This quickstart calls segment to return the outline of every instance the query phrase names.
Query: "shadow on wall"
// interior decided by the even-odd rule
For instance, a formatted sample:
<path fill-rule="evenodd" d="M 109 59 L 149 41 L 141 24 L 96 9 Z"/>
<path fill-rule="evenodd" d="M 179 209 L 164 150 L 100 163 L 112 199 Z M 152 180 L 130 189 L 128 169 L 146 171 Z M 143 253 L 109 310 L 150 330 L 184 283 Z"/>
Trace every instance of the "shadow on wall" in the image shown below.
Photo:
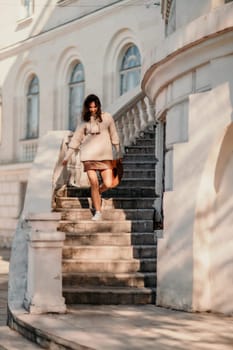
<path fill-rule="evenodd" d="M 217 155 L 224 161 L 224 155 L 220 152 L 219 133 L 225 133 L 232 111 L 228 84 L 224 84 L 208 92 L 195 94 L 189 96 L 188 135 L 188 143 L 178 143 L 173 145 L 173 190 L 164 194 L 164 238 L 158 240 L 158 288 L 157 305 L 166 306 L 189 311 L 217 311 L 227 313 L 233 313 L 232 302 L 233 298 L 229 298 L 229 294 L 226 290 L 232 290 L 232 268 L 229 263 L 233 259 L 231 246 L 232 236 L 229 229 L 232 225 L 232 196 L 232 162 L 229 158 L 229 153 L 225 162 L 227 167 L 217 166 L 223 170 L 221 188 L 224 189 L 225 199 L 220 199 L 220 193 L 215 190 Z M 233 137 L 229 135 L 228 140 L 231 144 L 230 148 L 232 153 L 233 143 Z"/>
<path fill-rule="evenodd" d="M 233 173 L 233 122 L 226 129 L 219 153 L 216 166 L 215 179 L 215 184 L 216 196 L 214 208 L 215 219 L 213 227 L 213 236 L 211 240 L 210 254 L 211 268 L 211 285 L 213 309 L 217 311 L 227 312 L 231 311 L 233 315 L 233 233 L 232 229 L 233 225 L 233 189 L 232 185 Z"/>
<path fill-rule="evenodd" d="M 233 300 L 232 296 L 233 284 L 233 236 L 232 232 L 233 220 L 232 214 L 233 208 L 233 193 L 232 188 L 233 166 L 233 122 L 223 128 L 219 137 L 215 139 L 210 150 L 203 174 L 200 187 L 199 200 L 197 204 L 195 239 L 197 244 L 195 257 L 196 281 L 194 297 L 194 307 L 198 310 L 208 310 L 229 314 L 233 314 Z"/>

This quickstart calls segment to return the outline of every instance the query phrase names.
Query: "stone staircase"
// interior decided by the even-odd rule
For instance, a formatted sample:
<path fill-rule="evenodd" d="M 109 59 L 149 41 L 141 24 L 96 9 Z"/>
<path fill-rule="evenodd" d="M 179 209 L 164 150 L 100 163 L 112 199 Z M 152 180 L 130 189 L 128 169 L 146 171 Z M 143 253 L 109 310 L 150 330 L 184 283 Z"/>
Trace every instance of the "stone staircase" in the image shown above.
<path fill-rule="evenodd" d="M 150 128 L 137 139 L 134 145 L 126 147 L 123 161 L 124 165 L 124 174 L 121 185 L 104 193 L 102 202 L 103 220 L 98 222 L 91 221 L 92 214 L 91 209 L 90 189 L 68 188 L 67 197 L 60 197 L 56 198 L 57 210 L 61 212 L 61 219 L 58 229 L 66 233 L 66 238 L 63 250 L 63 293 L 67 304 L 149 304 L 155 302 L 156 275 L 156 237 L 154 231 L 154 210 L 152 206 L 155 198 L 155 135 L 154 128 Z"/>

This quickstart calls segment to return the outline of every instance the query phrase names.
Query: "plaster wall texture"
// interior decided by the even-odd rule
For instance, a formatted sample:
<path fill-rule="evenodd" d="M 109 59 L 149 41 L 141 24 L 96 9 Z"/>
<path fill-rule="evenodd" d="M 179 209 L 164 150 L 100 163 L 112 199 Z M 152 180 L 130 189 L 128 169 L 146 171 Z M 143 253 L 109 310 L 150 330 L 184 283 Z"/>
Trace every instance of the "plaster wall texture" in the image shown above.
<path fill-rule="evenodd" d="M 189 137 L 188 142 L 173 145 L 173 152 L 172 167 L 164 170 L 172 170 L 173 186 L 167 189 L 164 195 L 164 237 L 158 242 L 158 285 L 157 304 L 165 306 L 176 307 L 182 309 L 203 311 L 212 310 L 227 313 L 233 313 L 232 300 L 227 293 L 223 293 L 222 286 L 227 292 L 232 290 L 232 253 L 232 235 L 229 231 L 228 221 L 232 219 L 230 215 L 232 207 L 232 199 L 228 198 L 221 209 L 213 204 L 219 195 L 213 192 L 210 198 L 209 188 L 213 189 L 213 179 L 215 172 L 213 164 L 213 173 L 206 173 L 205 167 L 212 149 L 217 141 L 219 136 L 231 122 L 232 107 L 229 96 L 228 85 L 222 85 L 211 91 L 190 96 L 189 111 Z M 228 215 L 219 222 L 217 218 L 223 209 Z M 232 189 L 227 179 L 223 189 L 228 185 L 228 195 Z M 216 224 L 217 231 L 221 230 L 221 237 L 217 236 L 213 228 Z M 226 167 L 226 174 L 231 172 L 229 163 Z M 213 283 L 219 278 L 223 284 Z M 223 104 L 219 104 L 220 95 Z M 226 246 L 228 252 L 226 256 Z"/>
<path fill-rule="evenodd" d="M 158 239 L 157 288 L 157 305 L 192 311 L 213 311 L 229 314 L 233 314 L 232 295 L 233 258 L 232 253 L 233 238 L 231 229 L 232 225 L 232 155 L 233 140 L 232 135 L 233 78 L 231 73 L 233 61 L 232 40 L 232 24 L 229 15 L 233 10 L 232 4 L 227 5 L 216 7 L 214 11 L 201 17 L 181 28 L 165 39 L 160 47 L 156 49 L 153 62 L 149 65 L 145 61 L 145 73 L 142 83 L 142 88 L 155 103 L 157 120 L 166 121 L 165 158 L 165 178 L 163 204 L 164 222 L 163 236 Z M 221 186 L 216 187 L 216 178 L 220 179 Z"/>
<path fill-rule="evenodd" d="M 19 1 L 13 1 L 9 4 L 3 1 L 0 5 L 1 13 L 5 13 L 0 25 L 0 28 L 8 32 L 9 37 L 2 36 L 0 40 L 0 47 L 3 47 L 17 43 L 31 36 L 35 36 L 43 32 L 45 32 L 57 27 L 65 23 L 68 23 L 76 19 L 95 12 L 115 3 L 116 4 L 122 1 L 110 0 L 104 0 L 99 4 L 89 0 L 76 0 L 69 4 L 63 2 L 63 6 L 59 5 L 57 0 L 53 1 L 42 0 L 40 1 L 29 1 L 33 4 L 29 16 L 25 14 L 28 13 Z"/>
<path fill-rule="evenodd" d="M 175 11 L 176 23 L 176 29 L 178 28 L 186 25 L 197 18 L 212 11 L 216 8 L 224 4 L 224 0 L 204 0 L 206 1 L 198 0 L 192 1 L 192 2 L 184 0 L 176 0 L 176 7 Z"/>

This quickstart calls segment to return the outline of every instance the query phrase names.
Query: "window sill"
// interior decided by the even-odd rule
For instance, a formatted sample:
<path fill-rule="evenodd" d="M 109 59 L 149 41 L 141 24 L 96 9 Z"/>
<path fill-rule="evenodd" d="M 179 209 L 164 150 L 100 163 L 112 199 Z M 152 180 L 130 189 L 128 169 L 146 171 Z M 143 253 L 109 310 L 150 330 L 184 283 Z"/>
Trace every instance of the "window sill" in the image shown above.
<path fill-rule="evenodd" d="M 32 137 L 30 138 L 23 138 L 18 141 L 22 142 L 31 142 L 38 141 L 38 137 Z"/>
<path fill-rule="evenodd" d="M 33 18 L 33 16 L 28 16 L 30 17 L 20 18 L 18 19 L 17 22 L 18 27 L 28 25 L 32 22 Z"/>

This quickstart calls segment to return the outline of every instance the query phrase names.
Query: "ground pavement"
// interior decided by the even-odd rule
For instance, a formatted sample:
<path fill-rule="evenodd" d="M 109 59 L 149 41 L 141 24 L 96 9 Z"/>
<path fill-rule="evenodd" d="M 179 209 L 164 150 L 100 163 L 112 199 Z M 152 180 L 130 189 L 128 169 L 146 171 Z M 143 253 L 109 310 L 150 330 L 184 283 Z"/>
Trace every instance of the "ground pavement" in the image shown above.
<path fill-rule="evenodd" d="M 30 350 L 39 349 L 41 348 L 26 340 L 16 332 L 10 329 L 6 326 L 7 318 L 7 297 L 8 281 L 9 263 L 10 253 L 10 249 L 4 249 L 0 248 L 0 350 Z"/>
<path fill-rule="evenodd" d="M 36 333 L 50 337 L 52 349 L 121 350 L 140 350 L 144 349 L 165 350 L 233 350 L 233 318 L 215 314 L 199 313 L 193 314 L 146 305 L 142 306 L 73 306 L 69 308 L 67 313 L 62 315 L 49 314 L 45 315 L 30 315 L 23 312 L 19 317 L 21 321 L 32 326 Z M 39 349 L 36 345 L 27 341 L 15 332 L 8 329 L 6 325 L 7 279 L 9 251 L 0 250 L 0 350 L 30 350 Z"/>

